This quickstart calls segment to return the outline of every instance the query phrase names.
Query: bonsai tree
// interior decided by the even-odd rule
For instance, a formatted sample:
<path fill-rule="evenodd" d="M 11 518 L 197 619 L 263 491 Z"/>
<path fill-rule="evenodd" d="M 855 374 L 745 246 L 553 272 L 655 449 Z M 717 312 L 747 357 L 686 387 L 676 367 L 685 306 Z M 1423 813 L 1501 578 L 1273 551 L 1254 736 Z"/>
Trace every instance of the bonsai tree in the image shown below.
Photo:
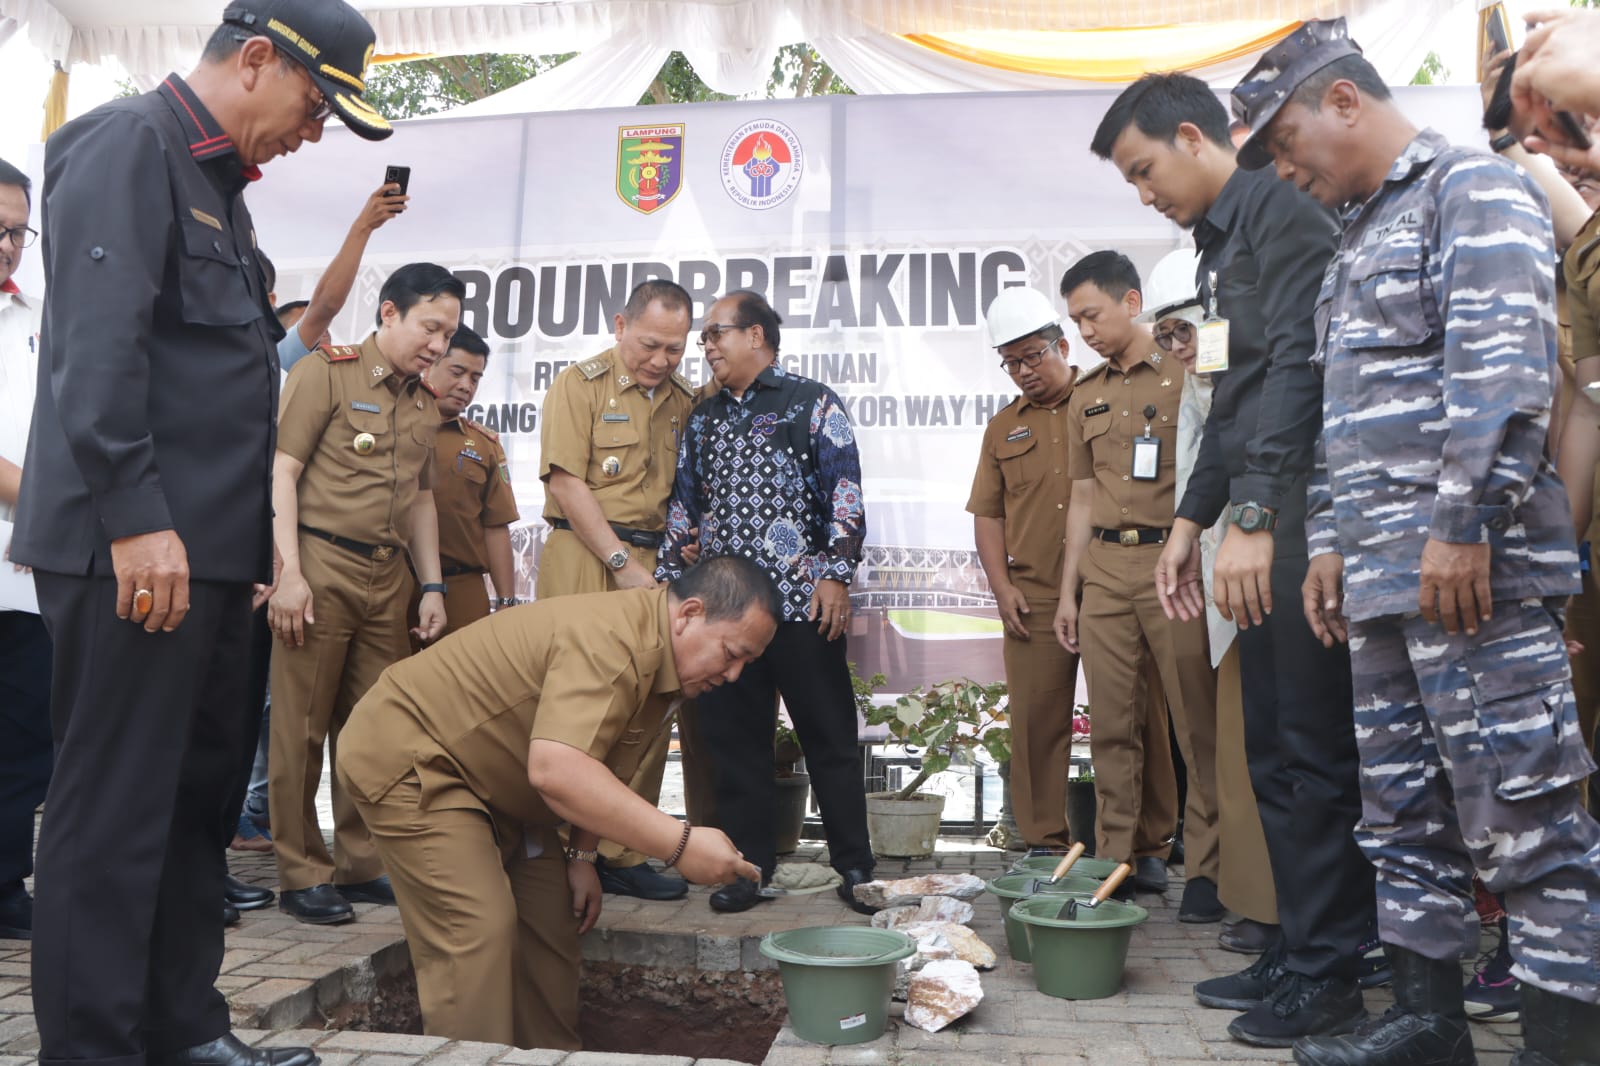
<path fill-rule="evenodd" d="M 893 737 L 905 744 L 924 748 L 920 770 L 912 780 L 895 794 L 898 799 L 910 798 L 933 774 L 946 770 L 958 752 L 981 746 L 998 762 L 1005 762 L 1011 756 L 1011 733 L 1005 708 L 1007 688 L 1004 682 L 982 684 L 965 678 L 943 682 L 906 694 L 887 706 L 871 706 L 864 711 L 869 723 L 886 725 Z"/>

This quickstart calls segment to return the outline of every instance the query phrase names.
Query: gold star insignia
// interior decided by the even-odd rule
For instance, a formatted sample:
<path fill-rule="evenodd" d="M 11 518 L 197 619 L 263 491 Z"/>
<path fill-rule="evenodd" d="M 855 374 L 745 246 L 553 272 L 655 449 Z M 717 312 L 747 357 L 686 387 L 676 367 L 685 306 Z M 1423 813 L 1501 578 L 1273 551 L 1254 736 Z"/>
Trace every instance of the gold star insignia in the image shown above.
<path fill-rule="evenodd" d="M 1170 387 L 1172 383 L 1170 378 L 1168 379 L 1163 379 L 1161 383 L 1161 387 Z"/>

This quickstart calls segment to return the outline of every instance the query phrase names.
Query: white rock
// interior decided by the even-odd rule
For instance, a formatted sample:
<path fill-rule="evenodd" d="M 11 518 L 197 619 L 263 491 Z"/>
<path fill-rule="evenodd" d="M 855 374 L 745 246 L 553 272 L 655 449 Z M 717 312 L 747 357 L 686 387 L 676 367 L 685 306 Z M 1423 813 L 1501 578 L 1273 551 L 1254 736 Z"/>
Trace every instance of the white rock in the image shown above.
<path fill-rule="evenodd" d="M 908 1024 L 930 1032 L 937 1032 L 971 1011 L 981 1002 L 983 995 L 979 975 L 972 965 L 959 959 L 931 961 L 910 978 L 904 1019 Z"/>
<path fill-rule="evenodd" d="M 971 921 L 974 915 L 974 909 L 970 903 L 947 896 L 925 896 L 917 906 L 906 905 L 887 908 L 872 915 L 871 923 L 875 928 L 898 929 L 907 925 L 925 922 L 948 922 L 963 925 Z"/>
<path fill-rule="evenodd" d="M 904 926 L 901 930 L 919 942 L 918 954 L 923 955 L 925 943 L 934 945 L 939 954 L 929 953 L 929 959 L 949 957 L 942 951 L 952 951 L 955 957 L 981 970 L 992 969 L 997 961 L 996 952 L 974 932 L 964 926 L 947 922 L 925 922 Z"/>
<path fill-rule="evenodd" d="M 885 908 L 903 906 L 919 906 L 925 896 L 947 896 L 962 900 L 972 900 L 984 891 L 984 880 L 970 874 L 932 874 L 918 877 L 884 881 L 876 880 L 856 886 L 853 893 L 857 901 L 876 908 Z"/>

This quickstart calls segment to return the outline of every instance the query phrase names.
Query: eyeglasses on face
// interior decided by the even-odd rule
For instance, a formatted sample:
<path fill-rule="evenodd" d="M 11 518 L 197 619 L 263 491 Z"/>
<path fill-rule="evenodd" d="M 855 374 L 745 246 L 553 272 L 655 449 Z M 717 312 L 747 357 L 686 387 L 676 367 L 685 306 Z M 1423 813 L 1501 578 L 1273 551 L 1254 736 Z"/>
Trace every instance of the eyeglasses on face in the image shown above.
<path fill-rule="evenodd" d="M 27 225 L 21 225 L 13 227 L 0 227 L 0 243 L 10 241 L 19 247 L 25 248 L 31 246 L 38 236 L 38 232 Z"/>
<path fill-rule="evenodd" d="M 750 328 L 750 326 L 730 323 L 712 323 L 704 327 L 697 341 L 698 346 L 703 349 L 710 343 L 719 343 L 723 336 L 729 333 Z"/>
<path fill-rule="evenodd" d="M 1157 329 L 1154 334 L 1155 343 L 1165 351 L 1171 351 L 1175 344 L 1189 344 L 1195 337 L 1195 328 L 1192 323 L 1184 320 L 1179 320 L 1168 330 Z"/>
<path fill-rule="evenodd" d="M 1000 365 L 1005 372 L 1014 376 L 1024 367 L 1032 368 L 1038 366 L 1046 354 L 1060 343 L 1061 337 L 1051 341 L 1040 349 L 1034 352 L 1015 357 L 1002 359 Z"/>

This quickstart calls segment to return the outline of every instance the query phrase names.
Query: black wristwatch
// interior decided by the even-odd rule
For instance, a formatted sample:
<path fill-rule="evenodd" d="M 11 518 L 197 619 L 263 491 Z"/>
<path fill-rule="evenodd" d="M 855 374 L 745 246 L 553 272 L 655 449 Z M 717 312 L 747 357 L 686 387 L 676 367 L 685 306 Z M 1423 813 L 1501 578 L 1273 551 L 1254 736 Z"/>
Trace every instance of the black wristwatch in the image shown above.
<path fill-rule="evenodd" d="M 521 602 L 516 596 L 506 597 L 497 598 L 496 603 L 496 608 L 499 609 L 513 607 Z"/>
<path fill-rule="evenodd" d="M 1233 505 L 1230 511 L 1230 521 L 1243 532 L 1250 533 L 1261 531 L 1271 531 L 1276 526 L 1277 514 L 1275 510 L 1254 502 L 1245 502 Z"/>
<path fill-rule="evenodd" d="M 1504 132 L 1490 140 L 1489 146 L 1494 153 L 1500 154 L 1509 148 L 1518 144 L 1519 140 L 1515 133 Z"/>
<path fill-rule="evenodd" d="M 443 595 L 447 595 L 447 585 L 443 583 L 424 583 L 419 587 L 422 594 L 433 592 Z"/>

